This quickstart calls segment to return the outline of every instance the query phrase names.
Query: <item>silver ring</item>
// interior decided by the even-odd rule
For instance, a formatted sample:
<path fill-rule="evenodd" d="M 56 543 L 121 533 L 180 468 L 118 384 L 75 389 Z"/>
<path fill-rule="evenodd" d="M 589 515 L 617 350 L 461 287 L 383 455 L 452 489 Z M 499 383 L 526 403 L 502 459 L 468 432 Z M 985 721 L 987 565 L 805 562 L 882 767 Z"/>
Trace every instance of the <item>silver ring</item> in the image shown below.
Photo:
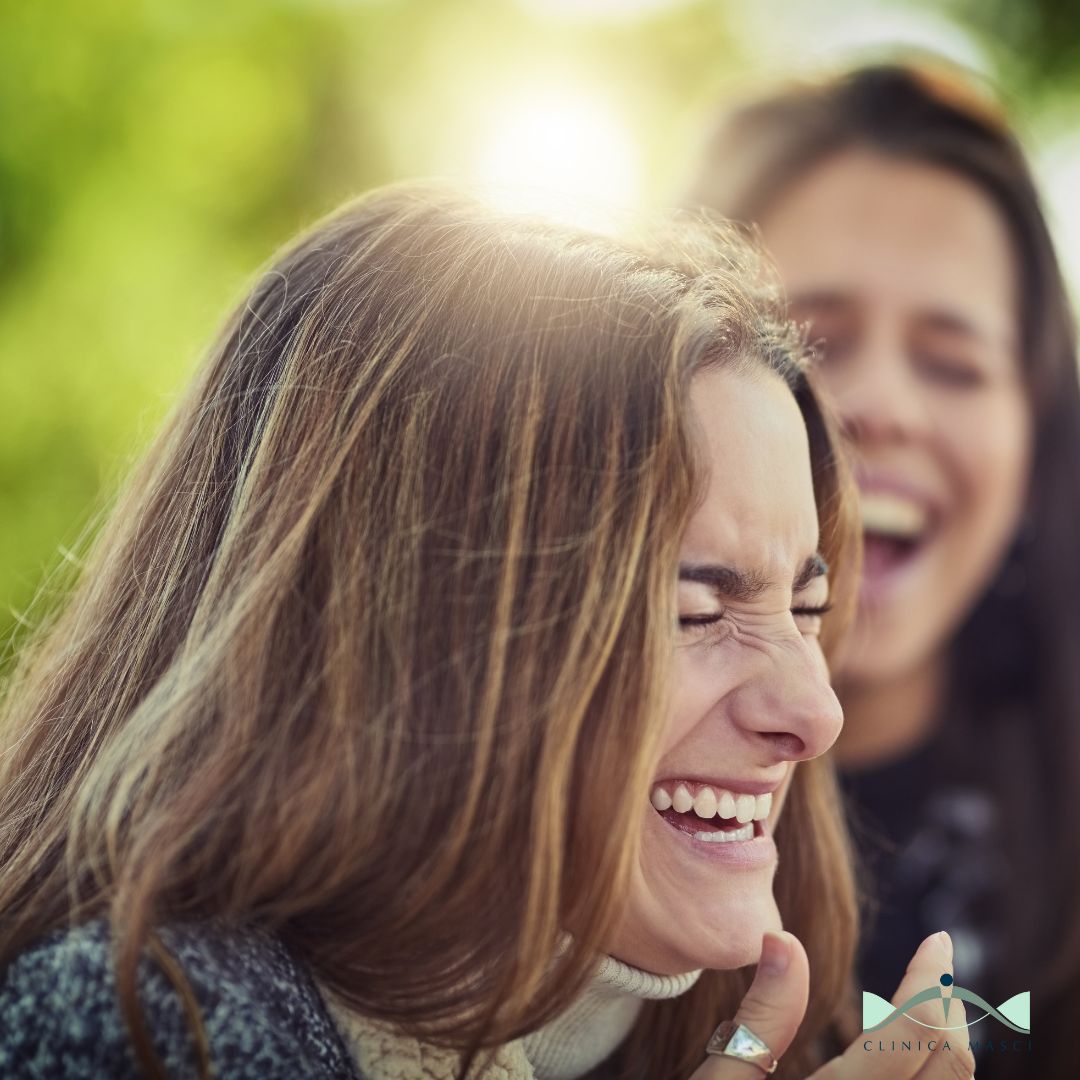
<path fill-rule="evenodd" d="M 767 1075 L 772 1074 L 777 1069 L 779 1062 L 773 1055 L 768 1046 L 746 1026 L 732 1021 L 724 1021 L 716 1029 L 706 1045 L 706 1054 L 732 1058 L 758 1067 Z"/>

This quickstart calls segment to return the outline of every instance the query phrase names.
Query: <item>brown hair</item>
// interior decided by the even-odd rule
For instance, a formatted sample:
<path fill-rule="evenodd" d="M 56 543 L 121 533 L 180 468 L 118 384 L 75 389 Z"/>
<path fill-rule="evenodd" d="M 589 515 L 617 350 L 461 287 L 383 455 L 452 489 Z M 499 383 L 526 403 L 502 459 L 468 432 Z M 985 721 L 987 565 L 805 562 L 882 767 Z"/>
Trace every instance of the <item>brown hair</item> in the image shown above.
<path fill-rule="evenodd" d="M 756 262 L 732 236 L 687 224 L 625 243 L 501 214 L 438 187 L 399 186 L 357 200 L 315 227 L 276 259 L 234 314 L 94 543 L 71 599 L 25 648 L 8 688 L 0 729 L 0 969 L 48 929 L 106 915 L 114 936 L 119 994 L 142 1065 L 160 1075 L 136 998 L 136 963 L 144 945 L 169 966 L 155 928 L 171 920 L 214 917 L 269 929 L 351 1006 L 472 1054 L 529 1030 L 560 1010 L 580 988 L 618 915 L 634 852 L 635 831 L 589 828 L 590 821 L 639 819 L 665 716 L 678 547 L 698 490 L 685 402 L 690 377 L 708 363 L 771 368 L 797 393 L 811 437 L 825 553 L 841 595 L 851 592 L 852 519 L 829 429 L 771 294 L 754 286 Z M 783 888 L 799 892 L 798 926 L 815 963 L 821 1013 L 835 1005 L 852 953 L 851 880 L 826 766 L 800 766 L 777 839 L 784 853 Z M 652 1050 L 665 1067 L 701 1050 L 717 1015 L 715 981 L 694 994 L 691 1019 Z M 175 965 L 170 973 L 185 994 L 205 1070 L 209 1053 L 194 1000 Z"/>
<path fill-rule="evenodd" d="M 1010 871 L 1001 945 L 1005 960 L 994 970 L 1002 996 L 1031 988 L 1043 1060 L 1073 1071 L 1068 1022 L 1080 1006 L 1080 819 L 1075 811 L 1075 794 L 1080 784 L 1080 578 L 1080 399 L 1074 326 L 1066 290 L 1034 183 L 1021 147 L 990 98 L 956 70 L 939 65 L 889 63 L 865 67 L 819 84 L 793 86 L 728 113 L 712 138 L 686 201 L 752 224 L 816 164 L 852 147 L 944 168 L 974 184 L 996 207 L 1010 232 L 1020 280 L 1020 356 L 1034 422 L 1035 448 L 1025 520 L 1001 569 L 952 641 L 950 696 L 942 705 L 958 771 L 975 746 L 991 771 L 987 779 L 1008 811 L 1002 822 Z M 1062 1045 L 1047 1053 L 1054 1038 Z"/>

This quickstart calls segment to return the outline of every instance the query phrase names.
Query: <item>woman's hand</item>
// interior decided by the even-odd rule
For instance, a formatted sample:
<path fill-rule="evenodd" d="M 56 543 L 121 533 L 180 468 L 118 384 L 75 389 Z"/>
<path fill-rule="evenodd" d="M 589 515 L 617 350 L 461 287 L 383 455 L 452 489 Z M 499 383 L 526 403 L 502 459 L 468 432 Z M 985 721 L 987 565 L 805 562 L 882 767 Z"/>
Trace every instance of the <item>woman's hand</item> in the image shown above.
<path fill-rule="evenodd" d="M 805 950 L 794 936 L 787 932 L 766 934 L 756 976 L 741 1004 L 734 1021 L 747 1026 L 779 1059 L 792 1041 L 803 1018 L 808 1000 L 809 968 Z M 858 1037 L 841 1056 L 835 1058 L 813 1074 L 812 1080 L 890 1080 L 968 1080 L 974 1075 L 975 1063 L 968 1046 L 967 1028 L 962 1028 L 948 1050 L 943 1049 L 947 1034 L 929 1029 L 911 1030 L 908 1024 L 904 1038 L 937 1041 L 934 1051 L 877 1051 L 878 1037 L 871 1039 L 872 1050 L 864 1050 L 865 1037 Z M 898 1006 L 920 991 L 938 984 L 941 974 L 952 971 L 952 943 L 943 931 L 924 940 L 916 952 L 891 1002 Z M 694 1073 L 691 1080 L 762 1080 L 763 1071 L 756 1066 L 720 1056 L 710 1056 Z M 911 1010 L 923 1023 L 943 1024 L 942 1006 L 936 1001 L 926 1002 Z M 954 999 L 947 1019 L 950 1027 L 964 1023 L 963 1002 Z M 890 1034 L 882 1041 L 900 1037 Z"/>

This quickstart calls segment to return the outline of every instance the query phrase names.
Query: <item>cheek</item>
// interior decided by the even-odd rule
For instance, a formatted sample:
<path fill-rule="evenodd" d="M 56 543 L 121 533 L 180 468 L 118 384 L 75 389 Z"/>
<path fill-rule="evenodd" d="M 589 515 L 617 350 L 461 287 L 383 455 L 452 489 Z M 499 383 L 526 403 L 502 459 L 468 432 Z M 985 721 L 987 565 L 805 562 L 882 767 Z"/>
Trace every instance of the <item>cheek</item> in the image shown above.
<path fill-rule="evenodd" d="M 1018 394 L 1001 395 L 977 408 L 957 411 L 944 436 L 959 498 L 964 500 L 971 512 L 987 525 L 1010 533 L 1021 513 L 1030 465 L 1032 436 L 1031 423 L 1027 407 Z"/>
<path fill-rule="evenodd" d="M 771 825 L 774 829 L 776 824 L 781 818 L 785 804 L 789 796 L 796 772 L 799 763 L 793 762 L 782 784 L 774 794 L 773 809 L 769 819 Z"/>
<path fill-rule="evenodd" d="M 738 663 L 731 655 L 731 650 L 701 642 L 677 648 L 674 666 L 674 693 L 671 717 L 662 747 L 663 756 L 677 747 L 739 683 Z"/>

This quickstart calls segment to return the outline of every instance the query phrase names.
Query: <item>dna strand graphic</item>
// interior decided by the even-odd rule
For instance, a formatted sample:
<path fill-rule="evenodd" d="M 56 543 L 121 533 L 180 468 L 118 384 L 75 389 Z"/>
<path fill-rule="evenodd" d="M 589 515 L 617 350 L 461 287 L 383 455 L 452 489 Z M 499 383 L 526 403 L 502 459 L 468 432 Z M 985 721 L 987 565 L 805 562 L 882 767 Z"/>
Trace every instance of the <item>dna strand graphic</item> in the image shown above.
<path fill-rule="evenodd" d="M 874 993 L 863 991 L 863 1033 L 869 1033 L 885 1027 L 895 1019 L 903 1016 L 924 1027 L 945 1031 L 965 1029 L 990 1016 L 1014 1031 L 1023 1034 L 1030 1034 L 1030 992 L 1018 993 L 996 1008 L 980 996 L 965 988 L 953 985 L 953 976 L 947 973 L 939 979 L 940 985 L 919 992 L 897 1007 Z M 908 1010 L 926 1001 L 942 1000 L 945 1018 L 947 1023 L 950 1003 L 955 999 L 963 1000 L 984 1011 L 981 1015 L 965 1023 L 952 1026 L 943 1026 L 926 1023 L 908 1014 Z"/>

